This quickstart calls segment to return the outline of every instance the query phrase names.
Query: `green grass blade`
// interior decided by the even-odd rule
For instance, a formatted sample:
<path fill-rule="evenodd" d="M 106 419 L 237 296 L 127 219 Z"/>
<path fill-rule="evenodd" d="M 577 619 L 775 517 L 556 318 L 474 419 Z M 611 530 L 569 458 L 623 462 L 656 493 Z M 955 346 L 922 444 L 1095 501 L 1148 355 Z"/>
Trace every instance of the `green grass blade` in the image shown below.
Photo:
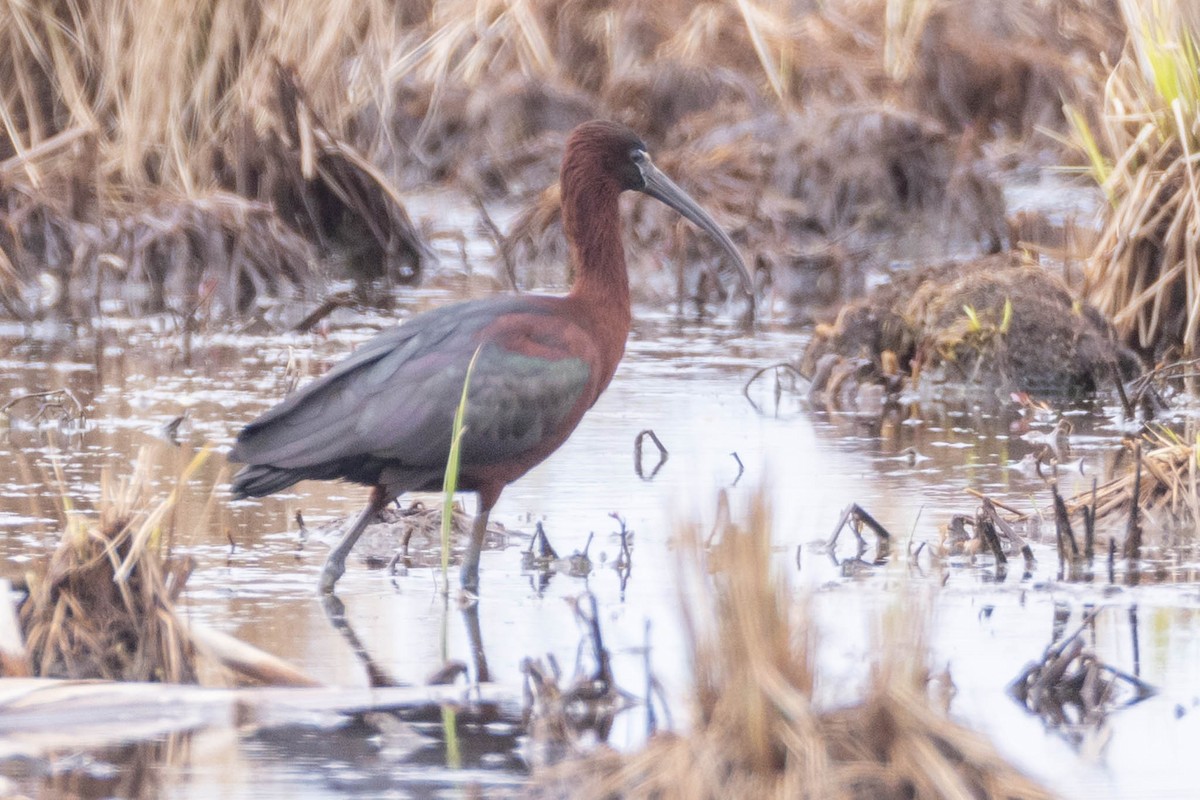
<path fill-rule="evenodd" d="M 446 766 L 451 769 L 460 769 L 462 765 L 461 751 L 457 737 L 456 722 L 456 711 L 453 707 L 446 705 L 442 707 L 442 718 L 444 730 L 446 753 Z"/>
<path fill-rule="evenodd" d="M 1064 111 L 1077 137 L 1077 143 L 1082 149 L 1087 157 L 1095 181 L 1108 193 L 1107 182 L 1111 173 L 1111 168 L 1101 149 L 1085 116 L 1076 108 L 1068 104 L 1064 106 Z M 1109 196 L 1110 202 L 1114 199 Z"/>
<path fill-rule="evenodd" d="M 980 332 L 982 329 L 982 324 L 975 309 L 971 305 L 964 304 L 962 308 L 969 321 L 969 330 L 972 332 Z"/>
<path fill-rule="evenodd" d="M 461 440 L 465 429 L 464 424 L 467 405 L 470 379 L 482 348 L 481 344 L 474 353 L 468 366 L 459 403 L 453 420 L 451 445 L 444 477 L 441 533 L 443 593 L 448 593 L 448 577 L 451 527 L 452 521 L 454 496 L 456 492 L 460 465 Z"/>
<path fill-rule="evenodd" d="M 1013 307 L 1011 298 L 1006 298 L 1001 323 L 999 329 L 1000 334 L 1007 334 L 1010 329 L 1013 313 Z"/>

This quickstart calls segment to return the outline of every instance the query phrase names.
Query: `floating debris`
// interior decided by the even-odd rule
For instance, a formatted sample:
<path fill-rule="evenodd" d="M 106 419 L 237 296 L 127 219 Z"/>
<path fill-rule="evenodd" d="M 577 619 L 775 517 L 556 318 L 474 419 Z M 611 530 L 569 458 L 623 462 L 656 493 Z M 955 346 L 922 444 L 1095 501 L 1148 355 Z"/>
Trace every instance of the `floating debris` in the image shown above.
<path fill-rule="evenodd" d="M 380 567 L 386 566 L 393 571 L 417 567 L 440 567 L 442 509 L 439 503 L 428 507 L 421 500 L 414 500 L 406 506 L 397 505 L 380 510 L 375 521 L 368 525 L 354 552 L 371 566 Z M 466 543 L 469 539 L 473 517 L 466 513 L 461 503 L 455 501 L 451 524 L 451 540 L 456 555 L 465 552 Z M 315 527 L 305 527 L 306 541 L 335 542 L 348 523 L 348 519 L 336 519 Z M 503 549 L 518 532 L 510 531 L 501 523 L 490 521 L 483 546 L 487 550 Z"/>
<path fill-rule="evenodd" d="M 939 550 L 943 556 L 962 555 L 973 557 L 982 552 L 989 552 L 995 559 L 998 575 L 1005 573 L 1008 559 L 1020 555 L 1023 559 L 1026 576 L 1032 573 L 1035 562 L 1033 551 L 1018 530 L 1024 521 L 1012 521 L 999 514 L 997 503 L 989 498 L 981 496 L 981 504 L 974 515 L 956 514 L 943 526 Z"/>
<path fill-rule="evenodd" d="M 1123 522 L 1127 527 L 1134 508 L 1140 519 L 1139 528 L 1156 536 L 1149 544 L 1160 546 L 1195 543 L 1195 524 L 1200 520 L 1200 495 L 1196 492 L 1200 483 L 1200 457 L 1196 445 L 1183 443 L 1168 432 L 1148 435 L 1144 440 L 1151 449 L 1143 452 L 1139 444 L 1127 447 L 1127 454 L 1132 455 L 1133 463 L 1122 476 L 1067 500 L 1066 507 L 1072 517 L 1081 516 L 1089 507 L 1094 515 L 1094 524 L 1118 528 Z"/>
<path fill-rule="evenodd" d="M 586 632 L 579 648 L 590 655 L 590 668 L 578 663 L 575 676 L 568 687 L 561 686 L 562 675 L 555 659 L 551 656 L 544 660 L 527 658 L 521 663 L 525 679 L 526 717 L 534 762 L 538 764 L 554 763 L 577 750 L 587 741 L 605 742 L 616 715 L 632 705 L 632 697 L 617 687 L 612 670 L 610 655 L 604 645 L 595 596 L 589 592 L 572 601 L 573 611 Z"/>

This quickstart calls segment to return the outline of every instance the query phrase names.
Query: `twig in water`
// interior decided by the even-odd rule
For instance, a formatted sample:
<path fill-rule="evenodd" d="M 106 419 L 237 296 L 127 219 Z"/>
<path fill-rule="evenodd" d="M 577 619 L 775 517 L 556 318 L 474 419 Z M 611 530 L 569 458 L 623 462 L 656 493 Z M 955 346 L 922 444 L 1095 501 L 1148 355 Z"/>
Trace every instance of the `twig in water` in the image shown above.
<path fill-rule="evenodd" d="M 1115 360 L 1110 360 L 1109 363 L 1110 372 L 1116 386 L 1121 404 L 1125 415 L 1125 419 L 1132 421 L 1135 417 L 1135 410 L 1126 393 L 1124 384 L 1117 364 Z"/>
<path fill-rule="evenodd" d="M 762 414 L 766 412 L 750 397 L 750 389 L 756 380 L 769 371 L 782 369 L 793 373 L 802 379 L 807 380 L 801 371 L 790 363 L 781 362 L 760 368 L 748 379 L 743 388 L 743 395 L 757 413 Z M 782 391 L 776 374 L 776 380 L 774 396 L 776 405 L 775 413 L 778 413 L 778 406 Z"/>
<path fill-rule="evenodd" d="M 1069 576 L 1073 570 L 1069 570 L 1068 565 L 1072 568 L 1078 560 L 1080 555 L 1077 542 L 1074 536 L 1069 517 L 1065 504 L 1057 489 L 1057 482 L 1051 481 L 1051 487 L 1054 501 L 1056 538 L 1060 563 L 1060 575 Z M 1067 551 L 1068 543 L 1070 550 L 1069 554 Z"/>
<path fill-rule="evenodd" d="M 10 400 L 0 407 L 0 416 L 5 416 L 11 423 L 12 415 L 10 409 L 22 402 L 35 399 L 41 400 L 35 413 L 30 419 L 31 422 L 36 422 L 45 416 L 52 409 L 60 412 L 59 423 L 76 421 L 80 426 L 87 419 L 82 404 L 69 388 L 62 388 L 24 394 Z M 63 401 L 69 401 L 69 405 L 73 407 L 73 414 L 67 408 L 68 403 Z"/>
<path fill-rule="evenodd" d="M 516 266 L 513 260 L 509 241 L 496 224 L 489 213 L 483 200 L 477 192 L 471 192 L 471 198 L 479 214 L 481 223 L 484 229 L 493 241 L 494 245 L 504 264 L 506 276 L 509 280 L 510 286 L 514 291 L 520 292 L 521 288 L 518 283 Z"/>
<path fill-rule="evenodd" d="M 354 297 L 352 292 L 348 290 L 332 293 L 327 297 L 311 312 L 293 326 L 293 332 L 306 333 L 310 331 L 322 320 L 338 308 L 350 307 L 354 305 Z"/>
<path fill-rule="evenodd" d="M 176 416 L 163 425 L 157 433 L 163 439 L 168 443 L 175 447 L 181 447 L 178 434 L 180 426 L 186 421 L 190 413 L 190 409 L 186 409 L 183 414 Z"/>
<path fill-rule="evenodd" d="M 629 542 L 631 531 L 628 529 L 624 518 L 615 512 L 610 512 L 609 516 L 618 522 L 620 529 L 619 533 L 620 547 L 617 564 L 618 571 L 624 567 L 628 570 L 632 562 L 632 556 Z"/>
<path fill-rule="evenodd" d="M 859 543 L 859 557 L 865 550 L 866 546 L 861 534 L 861 527 L 864 525 L 872 530 L 877 537 L 876 563 L 880 563 L 887 558 L 890 551 L 891 534 L 867 512 L 856 503 L 852 503 L 844 511 L 838 524 L 825 546 L 831 554 L 842 529 L 849 524 Z"/>
<path fill-rule="evenodd" d="M 654 706 L 654 700 L 653 696 L 655 680 L 653 674 L 650 657 L 651 651 L 651 621 L 648 617 L 644 623 L 644 647 L 643 652 L 644 662 L 644 670 L 646 679 L 645 694 L 646 718 L 646 734 L 647 740 L 657 732 L 657 721 Z"/>
<path fill-rule="evenodd" d="M 582 552 L 576 552 L 568 558 L 569 564 L 568 574 L 574 577 L 586 577 L 591 573 L 592 565 L 589 554 L 590 546 L 594 537 L 594 532 L 590 532 Z"/>
<path fill-rule="evenodd" d="M 529 543 L 528 547 L 523 554 L 523 568 L 529 569 L 535 566 L 545 566 L 558 559 L 558 555 L 549 540 L 542 522 L 538 521 L 535 527 L 535 532 Z"/>
<path fill-rule="evenodd" d="M 1103 608 L 1085 608 L 1083 620 L 1074 632 L 1053 642 L 1045 651 L 1042 658 L 1026 667 L 1009 688 L 1009 693 L 1030 711 L 1056 726 L 1074 726 L 1082 723 L 1099 724 L 1111 708 L 1130 706 L 1154 694 L 1157 690 L 1137 677 L 1137 658 L 1135 645 L 1135 674 L 1131 675 L 1099 661 L 1079 635 L 1090 627 L 1094 632 L 1095 617 Z M 1133 691 L 1132 697 L 1120 699 L 1116 694 L 1122 684 Z M 1132 609 L 1133 637 L 1136 645 L 1136 609 Z M 1056 622 L 1059 616 L 1056 607 Z"/>
<path fill-rule="evenodd" d="M 738 467 L 738 471 L 730 487 L 736 487 L 744 473 L 744 465 L 737 452 L 733 451 L 730 455 L 735 459 Z"/>
<path fill-rule="evenodd" d="M 652 429 L 644 429 L 636 436 L 634 446 L 635 471 L 638 477 L 646 481 L 652 480 L 666 463 L 670 454 Z M 643 441 L 648 436 L 659 451 L 659 460 L 649 475 L 645 474 L 643 468 Z"/>
<path fill-rule="evenodd" d="M 1097 501 L 1097 478 L 1094 477 L 1092 483 L 1091 504 L 1083 508 L 1085 528 L 1085 536 L 1084 553 L 1089 574 L 1093 568 L 1094 558 L 1095 530 Z"/>
<path fill-rule="evenodd" d="M 1010 523 L 998 514 L 995 502 L 985 496 L 982 501 L 983 510 L 997 531 L 1004 534 L 1016 549 L 1020 551 L 1024 559 L 1026 573 L 1030 573 L 1035 565 L 1035 559 L 1032 549 L 1017 532 Z"/>
<path fill-rule="evenodd" d="M 981 500 L 985 500 L 1006 511 L 1016 516 L 1020 519 L 1026 519 L 1029 515 L 1001 501 L 991 498 L 984 493 L 976 489 L 967 487 L 965 492 Z"/>
<path fill-rule="evenodd" d="M 1006 570 L 1007 560 L 992 520 L 982 508 L 976 518 L 976 526 L 981 537 L 992 552 L 997 564 L 997 571 L 1002 574 Z"/>

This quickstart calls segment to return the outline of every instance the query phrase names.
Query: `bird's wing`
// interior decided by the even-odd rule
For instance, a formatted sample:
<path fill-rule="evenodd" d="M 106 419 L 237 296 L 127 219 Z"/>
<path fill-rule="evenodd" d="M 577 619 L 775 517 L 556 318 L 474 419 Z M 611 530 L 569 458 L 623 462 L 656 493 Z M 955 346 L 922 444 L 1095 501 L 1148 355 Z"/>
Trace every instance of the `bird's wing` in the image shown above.
<path fill-rule="evenodd" d="M 538 304 L 509 300 L 461 304 L 418 316 L 405 325 L 376 337 L 324 376 L 310 384 L 242 430 L 230 459 L 293 469 L 358 458 L 378 458 L 413 467 L 443 468 L 449 448 L 452 422 L 472 354 L 482 345 L 471 380 L 462 455 L 464 463 L 491 464 L 522 454 L 558 430 L 594 382 L 589 362 L 594 356 L 590 340 L 568 321 L 549 314 Z M 536 337 L 535 356 L 523 345 L 526 334 Z M 493 332 L 499 318 L 505 323 L 501 334 Z"/>

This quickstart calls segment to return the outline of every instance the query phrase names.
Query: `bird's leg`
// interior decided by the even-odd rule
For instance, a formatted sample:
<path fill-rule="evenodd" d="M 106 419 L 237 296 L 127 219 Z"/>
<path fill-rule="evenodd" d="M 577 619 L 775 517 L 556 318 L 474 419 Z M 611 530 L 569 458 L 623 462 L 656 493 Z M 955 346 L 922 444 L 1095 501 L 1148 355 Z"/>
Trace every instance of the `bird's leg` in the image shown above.
<path fill-rule="evenodd" d="M 479 603 L 468 603 L 463 606 L 462 613 L 475 670 L 475 678 L 478 683 L 486 683 L 490 681 L 490 673 L 482 641 L 479 617 Z"/>
<path fill-rule="evenodd" d="M 319 591 L 323 594 L 332 593 L 336 583 L 345 572 L 345 559 L 365 529 L 377 516 L 389 501 L 388 494 L 382 487 L 373 487 L 368 504 L 353 522 L 337 544 L 330 552 L 323 566 L 319 581 Z"/>
<path fill-rule="evenodd" d="M 478 594 L 479 580 L 479 562 L 482 547 L 486 533 L 490 508 L 481 507 L 473 523 L 470 540 L 461 568 L 461 585 L 463 589 L 473 594 Z"/>

